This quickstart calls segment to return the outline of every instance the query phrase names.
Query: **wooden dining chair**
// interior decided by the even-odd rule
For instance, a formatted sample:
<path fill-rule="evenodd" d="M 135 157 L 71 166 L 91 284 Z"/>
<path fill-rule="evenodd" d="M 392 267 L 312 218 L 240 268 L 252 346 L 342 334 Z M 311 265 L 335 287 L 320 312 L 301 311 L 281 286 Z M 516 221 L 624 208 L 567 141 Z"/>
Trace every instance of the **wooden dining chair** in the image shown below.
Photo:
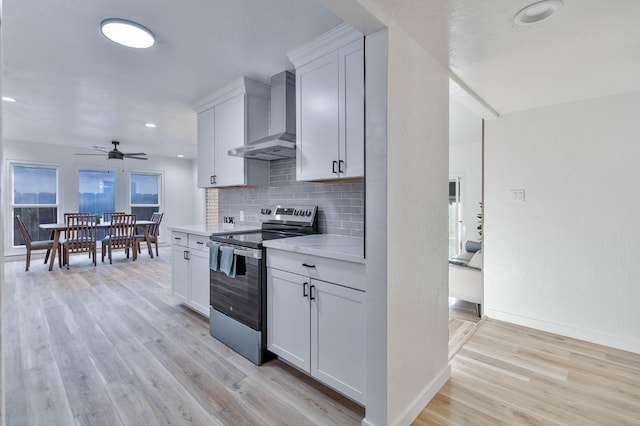
<path fill-rule="evenodd" d="M 53 248 L 53 240 L 41 240 L 33 241 L 30 234 L 23 221 L 20 215 L 15 215 L 15 221 L 25 241 L 26 253 L 26 264 L 25 271 L 29 271 L 31 256 L 31 252 L 35 250 L 47 250 L 45 256 L 44 263 L 46 264 Z M 61 255 L 61 248 L 59 245 L 58 249 L 59 265 L 62 266 Z"/>
<path fill-rule="evenodd" d="M 105 212 L 103 213 L 102 214 L 102 220 L 105 222 L 110 222 L 113 215 L 119 215 L 126 214 L 126 212 Z"/>
<path fill-rule="evenodd" d="M 159 256 L 158 243 L 160 224 L 162 220 L 164 213 L 156 212 L 152 214 L 150 221 L 155 222 L 148 226 L 148 234 L 150 242 L 155 244 L 156 256 Z M 135 234 L 135 243 L 138 253 L 142 252 L 141 251 L 141 243 L 146 241 L 144 233 L 142 234 Z"/>
<path fill-rule="evenodd" d="M 95 215 L 89 214 L 73 214 L 67 216 L 67 225 L 65 233 L 65 239 L 62 246 L 64 257 L 64 262 L 69 270 L 69 255 L 72 253 L 83 253 L 88 252 L 92 258 L 94 266 L 97 266 L 96 223 Z"/>
<path fill-rule="evenodd" d="M 133 253 L 133 260 L 135 261 L 137 257 L 134 242 L 136 215 L 132 214 L 112 214 L 110 221 L 110 225 L 108 229 L 108 234 L 102 241 L 101 254 L 103 263 L 105 256 L 105 252 L 108 252 L 109 261 L 112 265 L 112 251 L 115 249 L 124 249 L 128 259 L 132 250 Z"/>

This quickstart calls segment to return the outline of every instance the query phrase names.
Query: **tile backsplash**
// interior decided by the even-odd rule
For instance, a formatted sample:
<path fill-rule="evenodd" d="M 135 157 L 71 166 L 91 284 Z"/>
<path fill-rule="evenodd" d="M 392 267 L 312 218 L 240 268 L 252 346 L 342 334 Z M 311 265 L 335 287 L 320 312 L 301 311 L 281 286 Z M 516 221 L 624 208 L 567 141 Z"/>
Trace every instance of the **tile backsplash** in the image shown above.
<path fill-rule="evenodd" d="M 346 182 L 322 183 L 300 182 L 296 181 L 296 167 L 295 158 L 270 161 L 270 182 L 269 187 L 223 189 L 218 191 L 218 219 L 221 224 L 223 216 L 234 216 L 239 224 L 259 226 L 261 221 L 259 212 L 261 208 L 274 206 L 279 204 L 312 205 L 318 205 L 318 221 L 320 233 L 336 234 L 360 237 L 364 237 L 364 182 Z M 240 211 L 244 211 L 244 221 L 240 222 Z"/>

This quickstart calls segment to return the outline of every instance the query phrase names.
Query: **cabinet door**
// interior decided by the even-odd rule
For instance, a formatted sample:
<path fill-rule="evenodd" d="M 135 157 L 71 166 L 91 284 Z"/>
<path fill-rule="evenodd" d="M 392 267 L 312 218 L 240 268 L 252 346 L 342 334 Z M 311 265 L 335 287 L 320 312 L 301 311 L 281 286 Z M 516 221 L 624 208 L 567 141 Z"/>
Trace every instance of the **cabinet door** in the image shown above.
<path fill-rule="evenodd" d="M 311 298 L 311 375 L 333 388 L 339 391 L 358 402 L 364 403 L 365 399 L 365 314 L 364 309 L 365 293 L 360 291 L 316 280 L 311 280 L 312 287 Z"/>
<path fill-rule="evenodd" d="M 245 106 L 244 95 L 240 94 L 216 106 L 215 107 L 215 157 L 216 161 L 215 166 L 217 186 L 245 185 L 245 158 L 229 156 L 227 151 L 245 144 Z"/>
<path fill-rule="evenodd" d="M 209 271 L 209 257 L 208 252 L 204 251 L 191 250 L 189 255 L 190 277 L 190 282 L 189 305 L 198 312 L 208 317 L 209 315 L 209 304 L 210 300 L 209 293 L 210 286 Z"/>
<path fill-rule="evenodd" d="M 185 259 L 185 254 L 188 250 L 184 247 L 173 245 L 172 248 L 172 294 L 186 304 L 188 301 L 189 285 L 189 261 Z"/>
<path fill-rule="evenodd" d="M 198 114 L 197 122 L 198 124 L 197 134 L 198 142 L 197 146 L 198 154 L 197 172 L 198 176 L 198 186 L 202 188 L 215 186 L 213 182 L 215 178 L 215 146 L 214 135 L 215 114 L 214 107 Z"/>
<path fill-rule="evenodd" d="M 297 180 L 309 180 L 332 179 L 338 177 L 337 171 L 339 131 L 339 86 L 338 57 L 336 53 L 332 53 L 301 67 L 296 70 L 296 85 L 297 133 L 296 148 Z"/>
<path fill-rule="evenodd" d="M 267 268 L 267 349 L 306 372 L 310 372 L 310 307 L 308 295 L 309 279 L 306 277 L 270 268 Z"/>
<path fill-rule="evenodd" d="M 360 39 L 348 45 L 338 51 L 340 75 L 340 145 L 339 149 L 340 161 L 339 167 L 340 177 L 364 177 L 364 137 L 365 133 L 364 112 L 364 40 Z"/>

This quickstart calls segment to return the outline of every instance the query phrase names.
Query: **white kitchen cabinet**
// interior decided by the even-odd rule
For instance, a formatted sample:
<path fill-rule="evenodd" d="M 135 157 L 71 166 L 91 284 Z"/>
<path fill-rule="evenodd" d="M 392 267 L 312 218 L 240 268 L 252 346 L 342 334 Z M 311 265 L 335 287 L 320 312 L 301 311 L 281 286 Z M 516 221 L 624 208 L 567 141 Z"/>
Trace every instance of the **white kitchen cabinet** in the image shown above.
<path fill-rule="evenodd" d="M 325 267 L 327 261 L 355 265 L 345 262 L 305 255 L 305 268 L 309 270 L 308 274 L 302 275 L 299 268 L 294 267 L 283 270 L 277 268 L 289 264 L 289 254 L 300 254 L 268 249 L 267 262 L 267 349 L 289 363 L 306 372 L 320 381 L 358 402 L 365 404 L 365 292 L 347 286 L 355 272 L 349 272 L 344 281 L 335 283 L 322 280 L 324 270 L 331 274 Z M 359 264 L 359 273 L 364 276 L 364 265 Z M 340 270 L 349 271 L 349 266 Z"/>
<path fill-rule="evenodd" d="M 344 24 L 305 46 L 289 54 L 290 59 L 296 67 L 296 136 L 296 152 L 297 180 L 325 180 L 364 177 L 364 37 L 351 27 Z"/>
<path fill-rule="evenodd" d="M 195 103 L 193 107 L 198 114 L 198 187 L 263 186 L 268 184 L 269 162 L 246 159 L 227 155 L 229 150 L 245 145 L 268 134 L 268 106 L 270 94 L 269 86 L 246 78 L 242 78 Z"/>
<path fill-rule="evenodd" d="M 310 344 L 310 305 L 308 295 L 309 281 L 306 277 L 275 269 L 269 268 L 267 272 L 267 311 L 268 337 L 267 346 L 269 350 L 285 359 L 290 363 L 306 372 L 310 372 L 311 364 L 310 357 L 311 353 Z"/>
<path fill-rule="evenodd" d="M 209 251 L 206 245 L 207 237 L 174 231 L 172 235 L 173 239 L 172 250 L 172 291 L 174 296 L 196 311 L 208 317 L 209 313 Z"/>
<path fill-rule="evenodd" d="M 172 291 L 173 295 L 184 303 L 187 303 L 190 285 L 189 280 L 190 273 L 189 272 L 189 263 L 186 257 L 187 248 L 174 244 L 172 247 Z"/>

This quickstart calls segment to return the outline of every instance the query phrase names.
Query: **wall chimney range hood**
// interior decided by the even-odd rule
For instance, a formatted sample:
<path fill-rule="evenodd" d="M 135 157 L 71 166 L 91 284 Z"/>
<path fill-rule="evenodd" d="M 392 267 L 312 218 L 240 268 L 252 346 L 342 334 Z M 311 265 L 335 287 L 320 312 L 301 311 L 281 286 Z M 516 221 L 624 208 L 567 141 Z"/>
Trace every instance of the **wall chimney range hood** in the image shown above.
<path fill-rule="evenodd" d="M 271 77 L 270 124 L 270 135 L 252 142 L 248 144 L 228 151 L 229 156 L 234 156 L 268 161 L 289 158 L 295 158 L 296 136 L 295 132 L 296 126 L 295 109 L 295 74 L 288 71 L 284 71 Z"/>

